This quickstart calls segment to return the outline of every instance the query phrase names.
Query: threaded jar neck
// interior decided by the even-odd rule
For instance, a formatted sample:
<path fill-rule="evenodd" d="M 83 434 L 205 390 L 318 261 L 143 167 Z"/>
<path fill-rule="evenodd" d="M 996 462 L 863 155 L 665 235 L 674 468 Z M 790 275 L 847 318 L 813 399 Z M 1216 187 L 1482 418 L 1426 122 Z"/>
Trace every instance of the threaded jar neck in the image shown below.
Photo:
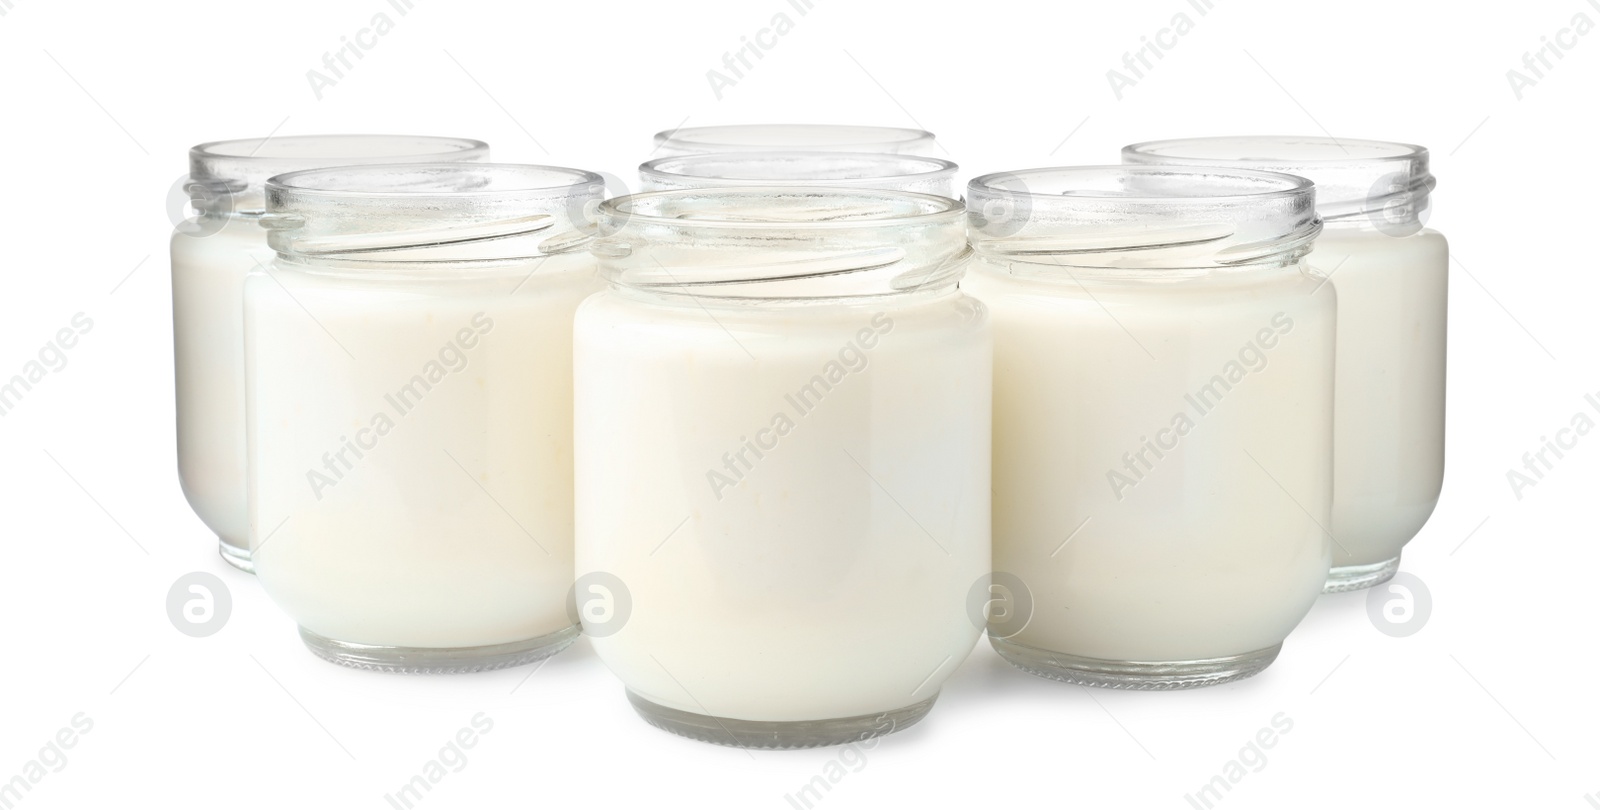
<path fill-rule="evenodd" d="M 471 162 L 488 160 L 488 145 L 481 141 L 461 138 L 399 135 L 302 135 L 217 141 L 200 144 L 190 150 L 190 175 L 188 187 L 194 207 L 203 213 L 259 215 L 265 208 L 265 186 L 268 178 L 285 173 L 324 167 L 384 163 L 410 163 Z"/>
<path fill-rule="evenodd" d="M 967 252 L 961 203 L 945 197 L 899 191 L 795 186 L 767 188 L 728 188 L 648 192 L 609 200 L 600 205 L 599 235 L 592 248 L 602 273 L 615 285 L 641 291 L 723 299 L 800 300 L 892 295 L 952 289 L 963 271 Z"/>
<path fill-rule="evenodd" d="M 954 177 L 958 167 L 951 161 L 930 157 L 877 153 L 806 151 L 754 151 L 670 156 L 648 161 L 638 167 L 645 191 L 739 186 L 771 187 L 796 185 L 838 187 L 858 187 L 954 196 Z"/>
<path fill-rule="evenodd" d="M 1315 209 L 1315 190 L 1308 179 L 1254 170 L 1177 167 L 1101 166 L 1034 169 L 981 176 L 969 182 L 967 199 L 969 236 L 977 254 L 1004 261 L 1112 270 L 1210 270 L 1292 264 L 1308 253 L 1322 226 Z"/>
<path fill-rule="evenodd" d="M 1123 163 L 1142 165 L 1191 165 L 1218 169 L 1241 168 L 1285 173 L 1307 178 L 1316 184 L 1319 214 L 1328 224 L 1365 219 L 1384 231 L 1417 230 L 1428 207 L 1436 181 L 1429 168 L 1429 150 L 1418 145 L 1370 140 L 1291 136 L 1250 136 L 1182 139 L 1145 142 L 1123 147 Z"/>
<path fill-rule="evenodd" d="M 262 224 L 269 229 L 268 244 L 283 258 L 302 264 L 404 271 L 480 269 L 519 264 L 542 257 L 581 250 L 592 236 L 594 211 L 605 191 L 602 176 L 585 170 L 533 165 L 478 163 L 348 166 L 295 172 L 274 177 L 266 183 L 266 212 Z"/>

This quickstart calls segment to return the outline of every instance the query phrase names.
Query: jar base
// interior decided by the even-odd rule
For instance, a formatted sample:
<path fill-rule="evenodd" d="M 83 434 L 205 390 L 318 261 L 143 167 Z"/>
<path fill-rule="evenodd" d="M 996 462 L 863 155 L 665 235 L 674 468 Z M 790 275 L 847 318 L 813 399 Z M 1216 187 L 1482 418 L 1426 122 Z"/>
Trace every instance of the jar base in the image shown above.
<path fill-rule="evenodd" d="M 659 705 L 628 690 L 626 695 L 634 708 L 645 721 L 660 729 L 699 741 L 732 747 L 763 749 L 798 749 L 837 745 L 861 741 L 903 730 L 923 719 L 931 709 L 938 695 L 907 707 L 880 713 L 845 718 L 805 721 L 759 721 L 724 718 L 687 712 Z"/>
<path fill-rule="evenodd" d="M 1379 563 L 1364 565 L 1340 566 L 1332 568 L 1323 590 L 1324 594 L 1347 592 L 1369 588 L 1390 580 L 1398 572 L 1401 556 L 1397 554 L 1394 558 Z"/>
<path fill-rule="evenodd" d="M 437 674 L 483 672 L 524 665 L 545 659 L 563 650 L 575 641 L 580 632 L 576 625 L 555 632 L 527 640 L 500 644 L 458 648 L 425 648 L 378 646 L 342 642 L 324 637 L 301 627 L 299 631 L 302 640 L 313 653 L 324 660 L 344 666 L 363 670 L 407 674 Z"/>
<path fill-rule="evenodd" d="M 252 558 L 248 548 L 237 546 L 219 537 L 218 549 L 220 556 L 230 565 L 238 570 L 253 574 L 255 571 Z"/>
<path fill-rule="evenodd" d="M 1244 679 L 1261 672 L 1275 660 L 1281 649 L 1282 643 L 1260 650 L 1233 656 L 1176 662 L 1122 661 L 1088 658 L 1047 651 L 990 635 L 991 645 L 1008 663 L 1025 672 L 1044 678 L 1087 686 L 1115 689 L 1154 691 L 1187 689 L 1218 685 Z"/>

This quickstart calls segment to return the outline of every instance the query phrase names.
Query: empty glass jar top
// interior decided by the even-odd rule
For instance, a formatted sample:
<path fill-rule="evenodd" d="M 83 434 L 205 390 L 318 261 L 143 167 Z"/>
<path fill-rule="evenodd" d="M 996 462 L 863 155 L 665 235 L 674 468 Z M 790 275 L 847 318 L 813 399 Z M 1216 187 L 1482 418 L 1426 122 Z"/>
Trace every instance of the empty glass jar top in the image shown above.
<path fill-rule="evenodd" d="M 1315 209 L 1316 192 L 1310 180 L 1285 174 L 1241 169 L 1147 166 L 1102 166 L 1034 169 L 985 175 L 969 181 L 967 202 L 969 231 L 974 251 L 994 259 L 1078 268 L 1207 270 L 1219 268 L 1294 263 L 1306 254 L 1322 226 Z"/>
<path fill-rule="evenodd" d="M 190 191 L 197 208 L 208 213 L 260 213 L 264 208 L 264 189 L 267 178 L 284 173 L 325 167 L 363 164 L 482 161 L 488 159 L 489 146 L 481 141 L 461 138 L 399 135 L 303 135 L 218 141 L 201 144 L 190 149 Z"/>
<path fill-rule="evenodd" d="M 782 151 L 703 154 L 658 158 L 640 165 L 640 174 L 646 191 L 741 186 L 788 186 L 792 185 L 862 187 L 952 196 L 956 164 L 947 160 L 909 155 L 813 151 Z"/>
<path fill-rule="evenodd" d="M 909 154 L 926 154 L 934 148 L 934 134 L 916 129 L 868 126 L 798 124 L 760 124 L 679 128 L 658 133 L 655 137 L 656 152 L 667 155 L 745 151 L 779 151 L 783 150 L 859 152 Z"/>
<path fill-rule="evenodd" d="M 1126 146 L 1122 152 L 1124 163 L 1146 165 L 1185 165 L 1218 168 L 1245 168 L 1286 173 L 1308 178 L 1316 184 L 1319 214 L 1329 222 L 1358 217 L 1378 217 L 1388 224 L 1416 223 L 1427 207 L 1429 195 L 1437 182 L 1430 173 L 1428 149 L 1416 145 L 1369 140 L 1290 136 L 1245 136 L 1181 139 L 1144 142 Z"/>
<path fill-rule="evenodd" d="M 349 166 L 295 172 L 274 177 L 266 184 L 268 243 L 280 256 L 301 262 L 332 262 L 353 266 L 442 267 L 460 263 L 514 263 L 584 247 L 593 230 L 592 211 L 604 194 L 604 179 L 596 173 L 570 168 L 511 164 L 445 164 Z"/>
<path fill-rule="evenodd" d="M 849 297 L 939 290 L 953 287 L 962 272 L 967 253 L 961 203 L 947 197 L 885 190 L 806 187 L 732 188 L 648 192 L 605 201 L 599 208 L 599 236 L 592 249 L 604 274 L 616 285 L 643 290 L 718 298 L 781 299 Z"/>

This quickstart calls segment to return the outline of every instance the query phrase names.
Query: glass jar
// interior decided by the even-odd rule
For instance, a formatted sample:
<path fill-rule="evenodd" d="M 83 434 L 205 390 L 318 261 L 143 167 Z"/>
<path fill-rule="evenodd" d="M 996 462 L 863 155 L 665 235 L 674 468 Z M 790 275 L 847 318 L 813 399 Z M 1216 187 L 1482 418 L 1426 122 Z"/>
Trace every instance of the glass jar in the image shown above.
<path fill-rule="evenodd" d="M 632 600 L 626 624 L 591 642 L 648 723 L 712 743 L 780 748 L 835 744 L 901 730 L 926 715 L 944 681 L 969 653 L 979 631 L 964 606 L 971 587 L 989 571 L 990 337 L 986 310 L 955 287 L 967 255 L 960 202 L 942 197 L 868 189 L 754 188 L 643 193 L 604 202 L 594 252 L 611 287 L 580 307 L 575 328 L 578 579 L 606 578 Z"/>
<path fill-rule="evenodd" d="M 347 164 L 486 160 L 489 148 L 481 141 L 453 138 L 377 135 L 280 136 L 206 143 L 191 149 L 188 190 L 198 215 L 177 226 L 171 240 L 178 471 L 182 489 L 193 510 L 218 538 L 221 557 L 242 570 L 250 571 L 246 523 L 242 292 L 246 273 L 272 259 L 259 221 L 264 207 L 264 182 L 271 176 L 289 171 Z"/>
<path fill-rule="evenodd" d="M 835 151 L 865 153 L 930 154 L 937 148 L 934 134 L 923 130 L 893 127 L 803 124 L 749 124 L 679 128 L 656 133 L 654 154 L 670 156 L 688 154 L 748 151 Z"/>
<path fill-rule="evenodd" d="M 954 197 L 955 163 L 937 158 L 908 155 L 862 153 L 789 151 L 785 152 L 754 152 L 686 155 L 653 159 L 643 164 L 639 168 L 644 191 L 747 186 L 780 186 L 800 184 L 812 186 L 877 188 Z"/>
<path fill-rule="evenodd" d="M 248 278 L 244 291 L 250 539 L 257 574 L 269 596 L 298 623 L 304 643 L 326 660 L 359 668 L 411 672 L 476 671 L 536 661 L 566 647 L 579 632 L 566 604 L 572 581 L 572 317 L 580 301 L 601 286 L 585 246 L 593 225 L 580 216 L 604 194 L 600 175 L 572 169 L 500 164 L 339 167 L 280 175 L 268 181 L 266 224 L 276 261 Z"/>
<path fill-rule="evenodd" d="M 1446 325 L 1448 250 L 1444 236 L 1422 226 L 1434 184 L 1426 148 L 1407 144 L 1314 137 L 1233 137 L 1158 141 L 1131 145 L 1122 150 L 1125 163 L 1250 168 L 1301 175 L 1316 183 L 1319 213 L 1326 226 L 1307 262 L 1337 289 L 1339 304 L 1335 397 L 1335 479 L 1331 531 L 1335 543 L 1327 593 L 1354 590 L 1386 582 L 1398 570 L 1402 548 L 1425 524 L 1437 504 L 1444 478 Z"/>
<path fill-rule="evenodd" d="M 979 176 L 968 187 L 969 231 L 976 257 L 963 288 L 990 307 L 995 329 L 994 542 L 996 581 L 1009 586 L 1007 622 L 990 622 L 990 642 L 1009 662 L 1035 675 L 1087 685 L 1134 689 L 1174 689 L 1215 684 L 1253 675 L 1267 666 L 1320 593 L 1330 565 L 1328 522 L 1331 497 L 1335 296 L 1332 287 L 1307 272 L 1303 260 L 1320 228 L 1310 181 L 1271 172 L 1085 166 Z"/>

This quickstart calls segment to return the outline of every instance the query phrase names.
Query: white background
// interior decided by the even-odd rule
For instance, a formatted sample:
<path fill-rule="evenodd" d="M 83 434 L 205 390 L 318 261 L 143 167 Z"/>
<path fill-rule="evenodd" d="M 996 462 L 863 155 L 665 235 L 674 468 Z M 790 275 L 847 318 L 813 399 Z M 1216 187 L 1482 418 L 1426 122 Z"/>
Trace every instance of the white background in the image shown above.
<path fill-rule="evenodd" d="M 1451 238 L 1448 473 L 1440 506 L 1403 561 L 1431 592 L 1432 616 L 1417 635 L 1391 639 L 1369 621 L 1365 593 L 1324 597 L 1264 675 L 1233 685 L 1175 694 L 1094 691 L 1020 675 L 980 644 L 922 725 L 885 739 L 828 791 L 820 807 L 990 804 L 1179 808 L 1280 711 L 1294 726 L 1218 807 L 1368 806 L 1583 807 L 1600 786 L 1596 664 L 1595 492 L 1600 437 L 1586 437 L 1518 500 L 1505 473 L 1573 417 L 1600 388 L 1594 202 L 1600 32 L 1562 38 L 1574 46 L 1518 100 L 1505 74 L 1581 13 L 1600 25 L 1600 4 L 1562 0 L 1477 5 L 1361 0 L 1318 5 L 1221 0 L 1203 17 L 1185 2 L 884 4 L 821 0 L 803 17 L 784 1 L 501 4 L 420 0 L 402 17 L 382 0 L 133 3 L 0 0 L 0 214 L 6 246 L 0 316 L 0 377 L 16 373 L 78 311 L 95 322 L 68 359 L 0 420 L 5 519 L 0 580 L 0 781 L 9 780 L 78 712 L 94 725 L 17 807 L 390 807 L 386 800 L 479 711 L 495 725 L 420 806 L 781 807 L 839 751 L 747 752 L 682 740 L 644 725 L 585 641 L 543 666 L 461 677 L 396 677 L 345 670 L 314 659 L 250 577 L 227 568 L 179 492 L 174 456 L 167 198 L 195 142 L 279 133 L 408 132 L 485 138 L 499 160 L 578 165 L 631 178 L 655 131 L 680 125 L 800 121 L 924 126 L 969 176 L 1006 167 L 1115 162 L 1120 144 L 1165 136 L 1330 133 L 1428 144 L 1440 182 L 1430 224 Z M 217 573 L 232 591 L 233 617 L 219 634 L 196 640 L 174 630 L 164 606 L 171 583 L 192 570 Z M 705 73 L 782 11 L 795 27 L 718 101 Z M 1183 10 L 1195 26 L 1119 101 L 1105 74 Z M 319 101 L 305 75 L 382 11 L 395 27 Z"/>

